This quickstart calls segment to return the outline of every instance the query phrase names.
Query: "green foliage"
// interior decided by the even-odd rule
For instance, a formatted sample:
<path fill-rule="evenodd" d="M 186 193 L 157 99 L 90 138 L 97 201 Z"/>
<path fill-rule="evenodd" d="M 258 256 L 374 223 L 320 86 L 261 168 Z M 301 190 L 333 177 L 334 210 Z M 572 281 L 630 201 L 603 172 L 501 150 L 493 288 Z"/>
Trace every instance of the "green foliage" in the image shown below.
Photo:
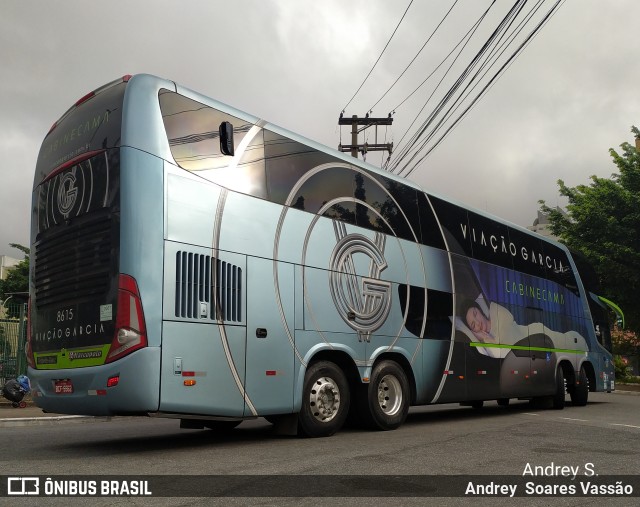
<path fill-rule="evenodd" d="M 27 257 L 10 270 L 5 280 L 0 282 L 0 299 L 4 299 L 6 294 L 21 292 L 28 292 L 29 288 L 28 278 L 29 276 L 29 259 Z"/>
<path fill-rule="evenodd" d="M 547 206 L 544 201 L 540 201 L 542 211 L 549 215 L 552 232 L 570 248 L 583 254 L 596 271 L 600 282 L 602 295 L 616 302 L 625 313 L 627 327 L 640 332 L 640 298 L 636 292 L 640 284 L 640 154 L 634 145 L 625 142 L 621 146 L 621 154 L 610 148 L 610 154 L 619 171 L 608 178 L 592 176 L 590 184 L 568 187 L 562 180 L 558 181 L 560 194 L 568 198 L 567 215 Z M 640 132 L 635 126 L 630 129 L 635 137 L 640 137 Z"/>
<path fill-rule="evenodd" d="M 615 355 L 614 358 L 615 377 L 617 381 L 623 381 L 629 378 L 631 374 L 631 368 L 623 358 L 619 355 Z"/>
<path fill-rule="evenodd" d="M 0 300 L 4 301 L 8 297 L 7 294 L 25 292 L 29 292 L 29 248 L 23 246 L 18 244 L 11 244 L 9 245 L 21 251 L 25 254 L 25 258 L 9 271 L 5 280 L 0 280 Z M 14 311 L 10 311 L 8 317 L 18 317 L 14 313 Z"/>
<path fill-rule="evenodd" d="M 19 244 L 14 243 L 10 243 L 10 246 L 23 252 L 24 253 L 26 258 L 28 258 L 30 254 L 30 250 L 29 248 Z"/>

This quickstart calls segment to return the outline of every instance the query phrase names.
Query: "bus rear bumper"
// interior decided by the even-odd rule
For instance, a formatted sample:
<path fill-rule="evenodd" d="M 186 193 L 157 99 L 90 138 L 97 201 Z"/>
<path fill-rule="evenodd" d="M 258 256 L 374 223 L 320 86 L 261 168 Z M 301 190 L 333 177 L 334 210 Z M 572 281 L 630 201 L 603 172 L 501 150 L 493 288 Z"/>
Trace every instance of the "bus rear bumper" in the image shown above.
<path fill-rule="evenodd" d="M 47 412 L 63 414 L 105 416 L 148 413 L 157 411 L 159 406 L 160 380 L 160 347 L 146 347 L 110 364 L 79 368 L 44 370 L 28 369 L 34 403 Z M 56 393 L 56 384 L 66 380 L 72 391 Z M 117 384 L 108 387 L 108 380 L 117 378 Z"/>

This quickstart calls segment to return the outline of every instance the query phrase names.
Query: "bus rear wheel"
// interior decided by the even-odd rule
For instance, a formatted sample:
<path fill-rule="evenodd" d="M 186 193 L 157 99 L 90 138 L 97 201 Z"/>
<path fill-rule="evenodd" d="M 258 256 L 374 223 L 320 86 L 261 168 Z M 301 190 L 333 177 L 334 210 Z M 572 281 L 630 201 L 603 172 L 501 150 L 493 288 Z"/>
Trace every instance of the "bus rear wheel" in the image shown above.
<path fill-rule="evenodd" d="M 586 406 L 588 402 L 589 387 L 588 378 L 584 366 L 581 366 L 578 378 L 570 393 L 571 401 L 574 406 Z"/>
<path fill-rule="evenodd" d="M 304 389 L 302 395 L 302 405 L 298 420 L 298 435 L 309 437 L 324 437 L 332 435 L 342 427 L 348 414 L 350 399 L 350 394 L 347 380 L 341 369 L 333 363 L 328 361 L 320 361 L 309 366 L 305 375 Z"/>
<path fill-rule="evenodd" d="M 360 401 L 361 405 L 360 416 L 365 425 L 370 428 L 380 430 L 393 430 L 399 427 L 406 419 L 409 407 L 409 384 L 404 370 L 394 361 L 384 360 L 375 366 L 371 376 L 369 384 Z"/>

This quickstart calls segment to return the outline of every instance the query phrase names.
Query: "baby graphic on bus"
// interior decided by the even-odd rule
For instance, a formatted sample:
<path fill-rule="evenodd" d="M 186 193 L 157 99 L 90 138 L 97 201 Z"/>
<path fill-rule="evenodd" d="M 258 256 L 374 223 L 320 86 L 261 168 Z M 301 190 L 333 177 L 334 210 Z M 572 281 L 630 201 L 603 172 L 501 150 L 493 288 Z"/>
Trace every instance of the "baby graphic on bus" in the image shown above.
<path fill-rule="evenodd" d="M 467 335 L 472 342 L 488 344 L 486 347 L 477 346 L 477 351 L 485 355 L 496 358 L 504 358 L 511 350 L 508 345 L 514 345 L 532 336 L 543 336 L 550 339 L 552 348 L 567 350 L 567 349 L 586 352 L 588 349 L 585 338 L 575 331 L 570 331 L 563 333 L 551 330 L 541 322 L 536 322 L 526 325 L 518 324 L 509 310 L 503 306 L 491 301 L 488 307 L 482 294 L 474 300 L 467 300 L 462 303 L 460 315 L 456 319 L 456 329 Z"/>

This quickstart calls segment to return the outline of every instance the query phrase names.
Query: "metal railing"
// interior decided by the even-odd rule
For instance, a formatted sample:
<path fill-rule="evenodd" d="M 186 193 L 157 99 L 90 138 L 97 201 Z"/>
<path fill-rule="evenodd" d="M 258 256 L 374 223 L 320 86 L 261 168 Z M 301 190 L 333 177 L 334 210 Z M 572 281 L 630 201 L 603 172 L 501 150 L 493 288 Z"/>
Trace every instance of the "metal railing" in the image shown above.
<path fill-rule="evenodd" d="M 4 385 L 6 381 L 26 373 L 27 366 L 25 353 L 27 322 L 27 304 L 23 303 L 16 303 L 5 301 L 6 304 L 0 304 L 0 386 Z"/>

